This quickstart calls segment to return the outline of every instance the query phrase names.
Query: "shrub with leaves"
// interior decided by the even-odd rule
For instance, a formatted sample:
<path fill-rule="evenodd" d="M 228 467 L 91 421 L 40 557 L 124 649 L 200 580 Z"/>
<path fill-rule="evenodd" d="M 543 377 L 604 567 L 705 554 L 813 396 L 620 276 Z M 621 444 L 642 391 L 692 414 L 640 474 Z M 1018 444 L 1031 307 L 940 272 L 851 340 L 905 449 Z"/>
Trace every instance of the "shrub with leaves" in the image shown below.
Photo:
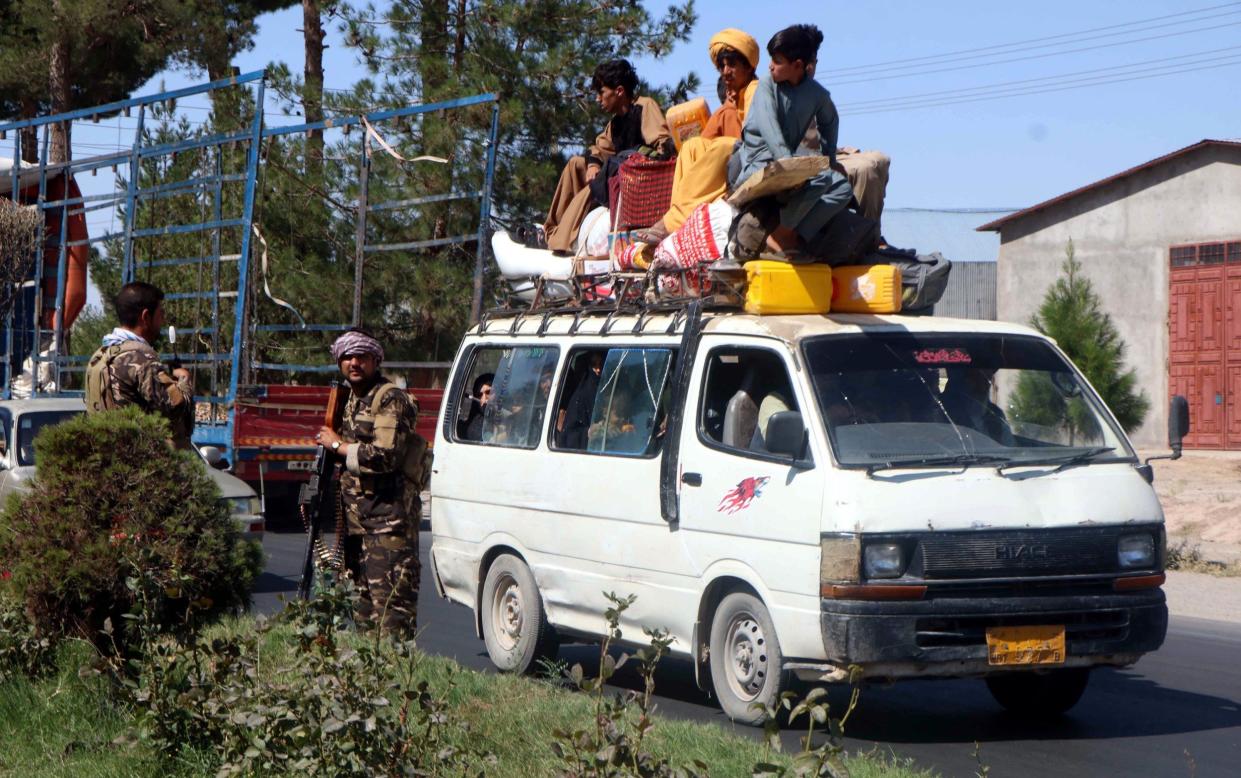
<path fill-rule="evenodd" d="M 8 591 L 4 581 L 0 581 L 0 684 L 13 677 L 29 677 L 41 675 L 54 669 L 55 658 L 52 641 L 36 634 L 21 605 Z"/>
<path fill-rule="evenodd" d="M 203 640 L 192 634 L 182 641 L 159 635 L 144 654 L 137 677 L 125 687 L 138 714 L 137 736 L 170 755 L 189 745 L 220 757 L 218 776 L 288 774 L 326 776 L 349 775 L 468 775 L 467 767 L 481 769 L 493 763 L 491 756 L 470 748 L 473 739 L 465 725 L 455 726 L 447 702 L 453 682 L 437 690 L 414 678 L 420 656 L 411 642 L 398 642 L 374 634 L 364 638 L 350 630 L 356 591 L 346 582 L 321 588 L 313 600 L 291 602 L 276 622 L 260 621 L 258 631 Z M 287 652 L 265 640 L 280 624 L 292 627 L 293 645 Z"/>
<path fill-rule="evenodd" d="M 552 749 L 563 765 L 561 775 L 567 778 L 594 778 L 630 776 L 634 778 L 706 778 L 708 766 L 696 760 L 694 768 L 678 768 L 665 759 L 659 759 L 644 748 L 645 738 L 655 725 L 652 710 L 655 671 L 659 662 L 667 653 L 672 640 L 664 630 L 644 630 L 650 644 L 635 653 L 643 683 L 643 692 L 624 692 L 607 699 L 603 688 L 617 670 L 631 658 L 627 653 L 615 659 L 610 653 L 611 646 L 623 636 L 619 624 L 621 614 L 637 600 L 635 594 L 624 597 L 605 591 L 604 596 L 613 604 L 605 612 L 607 631 L 601 643 L 598 675 L 587 678 L 581 665 L 574 665 L 566 674 L 576 687 L 595 698 L 595 714 L 592 726 L 570 731 L 557 729 L 553 733 Z"/>
<path fill-rule="evenodd" d="M 125 656 L 132 647 L 126 623 L 138 613 L 163 631 L 191 631 L 221 614 L 247 606 L 251 588 L 263 565 L 260 546 L 243 540 L 204 464 L 190 453 L 171 450 L 166 421 L 132 408 L 76 417 L 44 430 L 35 441 L 38 470 L 26 493 L 12 497 L 0 518 L 0 558 L 12 577 L 9 583 L 41 638 L 82 637 L 109 655 Z"/>

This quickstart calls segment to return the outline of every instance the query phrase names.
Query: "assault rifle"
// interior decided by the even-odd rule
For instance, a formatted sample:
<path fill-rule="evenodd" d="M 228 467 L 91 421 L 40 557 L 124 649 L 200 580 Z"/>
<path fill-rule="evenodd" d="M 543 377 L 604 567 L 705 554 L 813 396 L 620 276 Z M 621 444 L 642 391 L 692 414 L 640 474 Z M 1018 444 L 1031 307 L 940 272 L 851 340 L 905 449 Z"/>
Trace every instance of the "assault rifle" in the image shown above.
<path fill-rule="evenodd" d="M 321 533 L 325 522 L 331 523 L 336 514 L 336 502 L 333 488 L 336 460 L 332 451 L 319 444 L 310 480 L 302 485 L 299 497 L 299 506 L 307 528 L 307 541 L 298 595 L 301 600 L 309 599 L 313 584 L 315 549 L 321 545 Z M 332 381 L 325 416 L 325 425 L 334 430 L 339 430 L 347 394 L 346 388 L 338 381 Z"/>

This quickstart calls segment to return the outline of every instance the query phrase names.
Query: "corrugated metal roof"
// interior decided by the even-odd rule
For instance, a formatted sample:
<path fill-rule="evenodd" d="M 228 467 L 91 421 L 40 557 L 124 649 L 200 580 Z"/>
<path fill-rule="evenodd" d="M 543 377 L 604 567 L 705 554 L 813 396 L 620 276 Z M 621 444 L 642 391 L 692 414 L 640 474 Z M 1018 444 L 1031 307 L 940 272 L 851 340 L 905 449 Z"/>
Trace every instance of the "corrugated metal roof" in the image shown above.
<path fill-rule="evenodd" d="M 976 228 L 980 231 L 999 231 L 1001 227 L 1012 221 L 1053 206 L 1076 197 L 1089 191 L 1203 148 L 1214 146 L 1229 147 L 1241 147 L 1241 141 L 1205 139 L 1203 140 L 1092 183 L 987 223 Z"/>
<path fill-rule="evenodd" d="M 977 231 L 980 224 L 1013 213 L 1016 209 L 1007 208 L 977 209 L 947 209 L 885 208 L 882 217 L 882 229 L 884 237 L 891 245 L 902 248 L 913 248 L 923 254 L 938 251 L 953 262 L 995 262 L 998 258 L 1000 242 L 998 234 Z"/>

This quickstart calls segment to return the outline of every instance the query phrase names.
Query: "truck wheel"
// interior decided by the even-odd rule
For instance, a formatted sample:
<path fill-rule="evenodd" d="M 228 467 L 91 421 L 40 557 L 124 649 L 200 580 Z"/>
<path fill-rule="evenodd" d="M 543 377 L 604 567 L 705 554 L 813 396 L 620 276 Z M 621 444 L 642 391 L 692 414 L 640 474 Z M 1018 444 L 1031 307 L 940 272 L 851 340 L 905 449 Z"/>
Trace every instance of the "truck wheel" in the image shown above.
<path fill-rule="evenodd" d="M 1010 712 L 1027 717 L 1055 717 L 1068 711 L 1079 701 L 1089 683 L 1089 668 L 1074 668 L 1053 671 L 1045 674 L 1030 672 L 990 676 L 985 679 L 988 689 L 998 703 Z"/>
<path fill-rule="evenodd" d="M 555 655 L 558 647 L 554 632 L 548 623 L 536 582 L 525 563 L 513 555 L 503 554 L 495 559 L 486 576 L 481 603 L 482 630 L 486 647 L 493 664 L 502 671 L 522 674 L 530 672 L 539 658 Z"/>
<path fill-rule="evenodd" d="M 732 592 L 721 601 L 714 614 L 710 635 L 710 666 L 713 688 L 723 710 L 734 722 L 758 726 L 766 716 L 762 710 L 752 710 L 750 706 L 756 702 L 769 707 L 776 702 L 785 685 L 782 669 L 782 656 L 773 623 L 765 606 L 756 596 L 745 592 Z"/>

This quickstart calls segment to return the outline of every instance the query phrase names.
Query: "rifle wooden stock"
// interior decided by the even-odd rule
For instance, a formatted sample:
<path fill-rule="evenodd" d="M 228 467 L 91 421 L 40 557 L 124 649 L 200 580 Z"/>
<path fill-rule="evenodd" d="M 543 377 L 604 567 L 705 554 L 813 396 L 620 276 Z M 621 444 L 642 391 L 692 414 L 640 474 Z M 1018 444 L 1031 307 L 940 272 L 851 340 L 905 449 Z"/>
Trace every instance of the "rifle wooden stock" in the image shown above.
<path fill-rule="evenodd" d="M 324 523 L 331 522 L 335 515 L 336 506 L 333 491 L 334 476 L 336 460 L 331 451 L 321 444 L 317 450 L 311 479 L 301 487 L 299 502 L 307 522 L 307 541 L 298 595 L 302 599 L 309 599 L 313 586 L 315 547 L 319 541 Z M 346 388 L 335 380 L 331 385 L 325 416 L 325 425 L 335 431 L 339 431 L 347 397 Z"/>

